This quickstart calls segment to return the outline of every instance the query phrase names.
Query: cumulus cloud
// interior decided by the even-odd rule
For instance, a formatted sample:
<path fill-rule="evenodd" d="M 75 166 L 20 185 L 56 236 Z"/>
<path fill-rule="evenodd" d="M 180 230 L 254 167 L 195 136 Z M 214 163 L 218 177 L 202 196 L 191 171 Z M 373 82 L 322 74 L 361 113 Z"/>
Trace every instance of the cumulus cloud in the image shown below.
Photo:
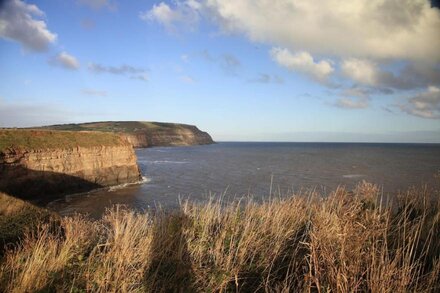
<path fill-rule="evenodd" d="M 293 51 L 307 51 L 314 55 L 329 55 L 341 57 L 407 59 L 411 60 L 440 61 L 440 39 L 437 34 L 440 29 L 440 11 L 436 8 L 432 8 L 428 0 L 410 0 L 394 1 L 372 0 L 368 1 L 360 0 L 347 1 L 343 0 L 325 0 L 318 3 L 311 1 L 289 0 L 260 1 L 248 0 L 238 1 L 232 0 L 200 0 L 204 8 L 223 30 L 229 32 L 243 34 L 253 41 L 275 44 Z"/>
<path fill-rule="evenodd" d="M 55 42 L 57 35 L 48 30 L 47 25 L 44 19 L 44 12 L 39 9 L 36 5 L 31 5 L 19 0 L 6 0 L 0 2 L 0 37 L 18 42 L 27 50 L 39 52 L 46 51 L 51 43 Z"/>
<path fill-rule="evenodd" d="M 423 118 L 436 119 L 440 119 L 440 88 L 436 86 L 430 86 L 427 90 L 407 99 L 406 103 L 397 106 L 405 113 Z"/>
<path fill-rule="evenodd" d="M 372 0 L 368 1 L 360 0 L 347 1 L 343 0 L 324 0 L 319 2 L 295 0 L 275 0 L 271 1 L 259 0 L 177 0 L 168 5 L 163 1 L 141 15 L 143 19 L 154 20 L 168 28 L 176 27 L 189 22 L 194 26 L 202 18 L 217 24 L 222 32 L 242 35 L 254 42 L 264 43 L 273 47 L 271 54 L 276 62 L 293 70 L 305 73 L 320 81 L 339 68 L 334 66 L 341 59 L 340 68 L 343 74 L 354 82 L 373 87 L 405 90 L 425 87 L 430 84 L 440 84 L 440 39 L 438 35 L 440 28 L 440 10 L 427 0 Z M 407 63 L 403 69 L 399 70 L 402 61 Z M 322 61 L 318 62 L 314 60 L 318 55 Z M 393 63 L 400 65 L 392 67 Z"/>
<path fill-rule="evenodd" d="M 85 89 L 83 89 L 82 92 L 84 95 L 88 95 L 93 96 L 103 97 L 107 96 L 107 92 L 102 90 L 98 90 L 89 88 Z"/>
<path fill-rule="evenodd" d="M 144 81 L 148 81 L 148 77 L 147 70 L 143 68 L 136 67 L 129 65 L 123 64 L 125 65 L 117 66 L 108 66 L 100 64 L 92 63 L 88 65 L 88 67 L 90 71 L 91 71 L 97 74 L 107 73 L 117 75 L 122 75 L 127 76 L 131 79 L 134 79 Z"/>
<path fill-rule="evenodd" d="M 374 85 L 377 83 L 378 71 L 376 64 L 367 60 L 363 60 L 354 58 L 349 58 L 351 59 L 344 60 L 341 65 L 342 71 L 345 75 L 353 80 L 353 81 L 369 85 Z"/>
<path fill-rule="evenodd" d="M 51 59 L 49 63 L 53 65 L 59 66 L 66 69 L 73 70 L 77 70 L 80 66 L 80 65 L 77 59 L 73 56 L 65 52 L 61 52 L 53 58 Z"/>
<path fill-rule="evenodd" d="M 369 0 L 371 1 L 355 0 L 348 2 L 344 0 L 325 0 L 318 3 L 311 1 L 289 0 L 258 1 L 251 0 L 184 0 L 174 2 L 173 7 L 162 2 L 141 15 L 141 18 L 154 19 L 166 26 L 181 22 L 185 15 L 195 15 L 195 20 L 201 14 L 217 23 L 223 31 L 245 35 L 252 41 L 267 43 L 295 51 L 307 51 L 314 55 L 329 55 L 341 57 L 370 58 L 383 58 L 436 61 L 440 61 L 438 32 L 440 28 L 440 10 L 433 8 L 428 0 L 407 0 L 397 1 Z"/>
<path fill-rule="evenodd" d="M 288 49 L 274 48 L 270 51 L 271 58 L 275 61 L 280 65 L 287 68 L 292 71 L 297 71 L 309 75 L 315 79 L 319 81 L 325 81 L 328 77 L 334 70 L 330 62 L 326 60 L 322 60 L 318 62 L 314 60 L 314 59 L 309 53 L 304 51 L 295 53 L 291 53 Z"/>
<path fill-rule="evenodd" d="M 149 10 L 140 13 L 139 16 L 141 20 L 148 21 L 153 21 L 158 23 L 164 26 L 168 31 L 172 32 L 176 32 L 180 28 L 194 28 L 198 21 L 199 17 L 198 10 L 201 4 L 194 0 L 191 1 L 175 2 L 176 8 L 171 8 L 167 3 L 163 2 L 156 4 Z"/>
<path fill-rule="evenodd" d="M 424 64 L 415 64 L 411 63 L 406 65 L 401 70 L 396 73 L 383 69 L 375 62 L 364 59 L 348 58 L 342 62 L 341 67 L 343 75 L 349 78 L 354 82 L 383 89 L 387 88 L 394 89 L 406 90 L 426 87 L 430 84 L 440 84 L 440 67 Z"/>

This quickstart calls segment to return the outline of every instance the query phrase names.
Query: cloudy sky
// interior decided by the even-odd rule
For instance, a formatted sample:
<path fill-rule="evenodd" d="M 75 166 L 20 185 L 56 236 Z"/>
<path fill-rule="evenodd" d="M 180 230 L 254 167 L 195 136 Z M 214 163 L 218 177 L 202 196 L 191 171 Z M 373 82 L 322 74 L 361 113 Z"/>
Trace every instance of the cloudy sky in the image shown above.
<path fill-rule="evenodd" d="M 40 1 L 2 0 L 0 6 L 0 127 L 31 126 L 59 123 L 113 120 L 142 120 L 189 123 L 209 132 L 216 140 L 329 141 L 440 142 L 440 16 L 439 1 L 419 0 L 325 0 L 321 1 L 297 0 L 190 0 L 164 1 L 70 0 L 61 1 L 45 0 Z"/>

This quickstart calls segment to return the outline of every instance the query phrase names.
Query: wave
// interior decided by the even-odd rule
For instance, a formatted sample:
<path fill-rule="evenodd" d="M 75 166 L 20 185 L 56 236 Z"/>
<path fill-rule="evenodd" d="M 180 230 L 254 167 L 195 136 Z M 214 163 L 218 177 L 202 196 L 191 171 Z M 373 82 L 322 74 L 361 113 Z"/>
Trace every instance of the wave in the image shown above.
<path fill-rule="evenodd" d="M 151 179 L 145 176 L 143 176 L 142 175 L 141 180 L 134 182 L 130 183 L 126 183 L 113 186 L 109 187 L 108 186 L 108 191 L 110 191 L 110 192 L 122 189 L 128 186 L 135 185 L 137 185 L 147 183 L 151 181 Z"/>
<path fill-rule="evenodd" d="M 164 160 L 157 160 L 155 161 L 149 161 L 149 163 L 158 164 L 185 164 L 189 162 L 185 161 L 180 161 Z"/>
<path fill-rule="evenodd" d="M 347 174 L 342 176 L 344 178 L 354 179 L 364 177 L 366 176 L 362 174 Z"/>

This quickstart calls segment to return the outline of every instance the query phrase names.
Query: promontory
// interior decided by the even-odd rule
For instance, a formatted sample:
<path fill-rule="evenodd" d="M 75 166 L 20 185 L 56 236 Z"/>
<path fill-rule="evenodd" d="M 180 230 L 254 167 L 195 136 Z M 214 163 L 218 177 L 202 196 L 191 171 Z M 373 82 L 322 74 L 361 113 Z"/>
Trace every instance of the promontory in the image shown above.
<path fill-rule="evenodd" d="M 117 133 L 125 137 L 136 148 L 140 148 L 160 146 L 179 146 L 202 145 L 210 144 L 214 143 L 210 135 L 206 132 L 199 130 L 196 126 L 192 125 L 172 123 L 137 121 L 107 121 L 105 122 L 95 122 L 76 124 L 69 124 L 45 126 L 44 129 L 78 131 L 91 131 L 112 132 Z"/>

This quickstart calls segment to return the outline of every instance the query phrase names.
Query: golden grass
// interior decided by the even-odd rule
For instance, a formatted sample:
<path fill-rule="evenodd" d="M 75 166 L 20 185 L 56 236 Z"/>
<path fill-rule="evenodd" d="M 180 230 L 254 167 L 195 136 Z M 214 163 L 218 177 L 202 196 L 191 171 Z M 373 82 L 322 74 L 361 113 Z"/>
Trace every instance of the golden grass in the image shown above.
<path fill-rule="evenodd" d="M 78 147 L 109 146 L 125 145 L 127 142 L 119 136 L 111 133 L 87 131 L 83 132 L 71 131 L 45 130 L 17 129 L 0 129 L 0 153 L 8 149 L 19 150 L 30 150 L 53 149 L 66 149 Z"/>
<path fill-rule="evenodd" d="M 214 200 L 202 205 L 187 202 L 176 212 L 139 213 L 117 206 L 107 211 L 100 221 L 92 221 L 80 216 L 63 218 L 59 226 L 43 225 L 28 234 L 15 248 L 8 250 L 1 264 L 0 277 L 0 291 L 17 292 L 57 291 L 62 292 L 306 292 L 438 292 L 440 287 L 440 195 L 438 190 L 412 189 L 387 203 L 381 202 L 379 189 L 372 184 L 362 183 L 353 193 L 340 188 L 325 197 L 312 192 L 283 199 L 271 199 L 261 203 L 245 200 L 229 204 Z"/>

